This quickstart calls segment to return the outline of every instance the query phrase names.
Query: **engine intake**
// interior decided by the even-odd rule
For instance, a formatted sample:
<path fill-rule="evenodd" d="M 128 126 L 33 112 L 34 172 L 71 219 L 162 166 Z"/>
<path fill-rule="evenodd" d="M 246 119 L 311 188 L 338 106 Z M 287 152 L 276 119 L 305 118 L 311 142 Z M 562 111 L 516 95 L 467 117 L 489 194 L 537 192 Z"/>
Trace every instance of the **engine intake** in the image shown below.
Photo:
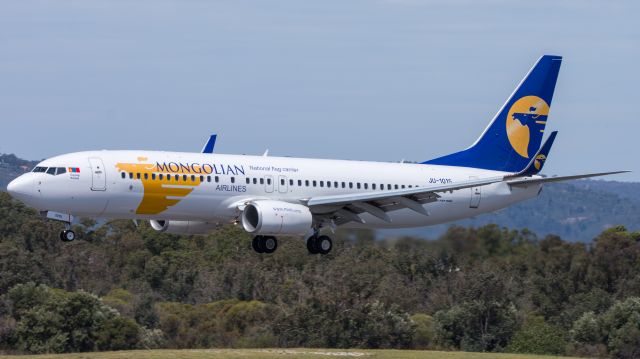
<path fill-rule="evenodd" d="M 312 215 L 308 207 L 302 205 L 279 201 L 265 200 L 261 200 L 247 204 L 244 209 L 242 215 L 242 224 L 244 229 L 249 233 L 261 235 L 292 235 L 290 236 L 304 235 L 309 232 L 312 226 Z"/>
<path fill-rule="evenodd" d="M 182 234 L 186 235 L 199 234 L 207 234 L 216 228 L 218 224 L 209 222 L 197 221 L 176 221 L 154 220 L 150 220 L 150 224 L 153 229 L 160 232 L 164 232 L 174 234 Z"/>

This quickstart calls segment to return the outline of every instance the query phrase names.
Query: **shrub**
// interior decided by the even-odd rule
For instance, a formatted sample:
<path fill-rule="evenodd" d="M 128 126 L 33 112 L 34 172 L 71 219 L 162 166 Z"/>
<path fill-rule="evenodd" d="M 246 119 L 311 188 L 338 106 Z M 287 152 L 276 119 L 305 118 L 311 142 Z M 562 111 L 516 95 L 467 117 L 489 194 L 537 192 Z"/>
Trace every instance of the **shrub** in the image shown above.
<path fill-rule="evenodd" d="M 545 322 L 543 318 L 539 317 L 533 317 L 527 319 L 526 323 L 516 333 L 505 351 L 520 353 L 561 355 L 565 353 L 567 343 L 564 337 L 564 333 L 562 329 L 558 327 Z"/>

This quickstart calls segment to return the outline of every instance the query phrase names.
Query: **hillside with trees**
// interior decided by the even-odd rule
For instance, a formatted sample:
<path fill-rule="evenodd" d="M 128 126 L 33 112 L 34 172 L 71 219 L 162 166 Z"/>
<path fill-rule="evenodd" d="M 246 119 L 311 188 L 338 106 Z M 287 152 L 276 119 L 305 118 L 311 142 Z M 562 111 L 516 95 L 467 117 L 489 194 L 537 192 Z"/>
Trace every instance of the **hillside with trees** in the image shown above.
<path fill-rule="evenodd" d="M 283 240 L 277 253 L 259 256 L 250 249 L 250 237 L 237 227 L 221 230 L 206 236 L 177 236 L 155 232 L 144 223 L 137 229 L 131 221 L 113 221 L 97 227 L 90 219 L 75 228 L 82 238 L 67 244 L 56 238 L 61 225 L 45 221 L 3 192 L 0 196 L 0 351 L 7 353 L 68 352 L 141 348 L 282 347 L 377 348 L 419 348 L 472 351 L 565 354 L 635 358 L 640 354 L 640 233 L 617 226 L 575 244 L 552 235 L 539 238 L 529 230 L 512 230 L 494 225 L 478 227 L 452 227 L 437 240 L 427 241 L 410 237 L 376 240 L 372 231 L 341 231 L 335 234 L 335 249 L 327 256 L 309 255 L 299 239 Z"/>

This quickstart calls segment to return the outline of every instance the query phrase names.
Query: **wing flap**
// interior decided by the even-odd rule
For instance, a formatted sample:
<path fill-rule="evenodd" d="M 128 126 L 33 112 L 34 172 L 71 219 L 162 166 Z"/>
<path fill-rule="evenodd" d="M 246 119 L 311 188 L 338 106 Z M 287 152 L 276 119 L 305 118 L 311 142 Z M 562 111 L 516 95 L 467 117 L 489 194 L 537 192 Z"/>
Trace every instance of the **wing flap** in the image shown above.
<path fill-rule="evenodd" d="M 557 182 L 594 177 L 617 174 L 631 172 L 629 171 L 614 171 L 612 172 L 590 173 L 586 174 L 574 175 L 563 176 L 547 177 L 527 177 L 510 180 L 509 179 L 506 183 L 512 186 L 525 186 L 537 184 L 550 183 Z"/>

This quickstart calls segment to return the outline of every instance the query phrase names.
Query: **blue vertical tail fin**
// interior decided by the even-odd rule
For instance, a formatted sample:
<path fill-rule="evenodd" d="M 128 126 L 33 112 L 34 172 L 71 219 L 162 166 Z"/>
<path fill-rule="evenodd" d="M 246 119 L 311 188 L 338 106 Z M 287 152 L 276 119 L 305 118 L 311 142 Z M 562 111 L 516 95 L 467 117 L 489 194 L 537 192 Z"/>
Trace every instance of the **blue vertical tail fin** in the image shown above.
<path fill-rule="evenodd" d="M 427 161 L 422 163 L 429 164 L 469 167 L 517 173 L 525 169 L 539 149 L 543 136 L 562 59 L 560 56 L 544 55 L 539 59 L 498 112 L 485 130 L 472 146 L 462 151 Z"/>

